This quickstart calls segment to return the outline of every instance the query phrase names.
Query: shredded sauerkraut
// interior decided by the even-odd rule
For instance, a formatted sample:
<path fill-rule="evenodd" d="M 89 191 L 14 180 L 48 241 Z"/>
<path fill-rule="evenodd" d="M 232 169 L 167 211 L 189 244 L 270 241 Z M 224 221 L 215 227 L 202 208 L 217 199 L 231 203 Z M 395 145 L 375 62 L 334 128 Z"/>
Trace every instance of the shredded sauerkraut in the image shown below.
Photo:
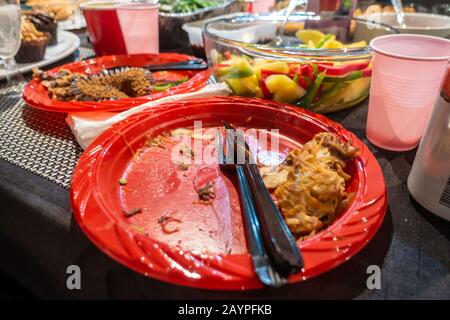
<path fill-rule="evenodd" d="M 355 158 L 359 153 L 359 149 L 348 143 L 342 142 L 336 135 L 326 132 L 315 134 L 313 139 L 306 143 L 302 149 L 292 150 L 283 164 L 277 167 L 261 167 L 261 173 L 268 188 L 274 190 L 273 194 L 289 228 L 293 234 L 299 237 L 310 236 L 330 224 L 342 210 L 346 208 L 352 196 L 346 193 L 346 183 L 351 177 L 344 170 L 346 166 L 346 161 Z"/>

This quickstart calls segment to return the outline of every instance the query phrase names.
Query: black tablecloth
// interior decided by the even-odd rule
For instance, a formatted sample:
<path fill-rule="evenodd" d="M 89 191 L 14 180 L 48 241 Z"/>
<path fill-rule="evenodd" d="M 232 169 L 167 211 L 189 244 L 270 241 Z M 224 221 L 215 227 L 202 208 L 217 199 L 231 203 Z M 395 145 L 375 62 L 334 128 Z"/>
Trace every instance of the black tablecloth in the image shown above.
<path fill-rule="evenodd" d="M 416 151 L 401 153 L 384 151 L 373 146 L 365 138 L 365 124 L 367 105 L 366 101 L 355 108 L 329 115 L 331 119 L 339 122 L 369 145 L 381 165 L 388 189 L 389 205 L 386 217 L 379 231 L 363 250 L 346 263 L 327 273 L 304 282 L 274 290 L 261 290 L 246 292 L 219 292 L 193 289 L 168 284 L 144 277 L 115 262 L 90 243 L 72 217 L 69 200 L 69 191 L 48 180 L 24 170 L 8 162 L 0 160 L 0 204 L 1 208 L 0 223 L 0 269 L 9 274 L 38 296 L 46 298 L 150 298 L 171 299 L 252 298 L 293 299 L 310 298 L 400 299 L 405 298 L 450 299 L 450 223 L 434 216 L 415 203 L 408 193 L 406 181 Z M 81 267 L 81 290 L 68 290 L 66 286 L 67 267 L 74 264 Z M 368 290 L 366 284 L 368 276 L 366 270 L 369 265 L 381 266 L 381 290 Z"/>
<path fill-rule="evenodd" d="M 0 161 L 0 201 L 2 209 L 0 224 L 0 268 L 7 272 L 40 297 L 55 298 L 257 298 L 357 298 L 361 299 L 430 298 L 450 299 L 450 253 L 449 249 L 450 223 L 436 217 L 418 206 L 410 197 L 405 184 L 415 152 L 397 153 L 382 151 L 372 146 L 365 139 L 364 127 L 367 104 L 363 103 L 353 109 L 330 115 L 332 119 L 340 122 L 366 142 L 377 157 L 385 175 L 389 199 L 389 208 L 384 222 L 374 238 L 362 251 L 349 261 L 334 270 L 305 282 L 275 290 L 261 290 L 249 292 L 218 292 L 192 289 L 172 285 L 146 278 L 118 264 L 92 245 L 72 218 L 69 201 L 69 192 L 56 184 L 4 161 Z M 66 268 L 73 264 L 79 265 L 82 273 L 82 290 L 68 290 L 66 286 Z M 367 267 L 374 264 L 381 267 L 381 290 L 370 290 L 366 289 Z"/>

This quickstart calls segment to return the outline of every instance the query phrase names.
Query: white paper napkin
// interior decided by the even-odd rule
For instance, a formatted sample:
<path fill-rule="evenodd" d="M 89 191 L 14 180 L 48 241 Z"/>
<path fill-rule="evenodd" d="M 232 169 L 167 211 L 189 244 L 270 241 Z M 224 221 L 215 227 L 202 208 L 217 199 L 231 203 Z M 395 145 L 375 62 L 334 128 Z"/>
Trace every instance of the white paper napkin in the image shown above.
<path fill-rule="evenodd" d="M 210 84 L 195 92 L 183 94 L 174 95 L 151 101 L 119 113 L 109 112 L 94 112 L 72 113 L 67 116 L 66 121 L 81 147 L 84 149 L 98 136 L 114 124 L 126 118 L 131 115 L 146 109 L 165 103 L 174 101 L 215 96 L 228 96 L 231 92 L 228 86 L 224 83 L 218 83 L 216 84 Z"/>

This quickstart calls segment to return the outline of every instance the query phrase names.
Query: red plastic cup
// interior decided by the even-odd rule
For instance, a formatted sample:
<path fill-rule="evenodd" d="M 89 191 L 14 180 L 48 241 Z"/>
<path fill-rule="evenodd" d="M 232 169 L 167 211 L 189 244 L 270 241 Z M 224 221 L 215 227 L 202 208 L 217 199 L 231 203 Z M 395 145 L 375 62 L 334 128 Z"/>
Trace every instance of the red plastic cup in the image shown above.
<path fill-rule="evenodd" d="M 435 100 L 438 96 L 442 80 L 447 69 L 450 56 L 450 40 L 435 37 L 419 35 L 402 34 L 400 35 L 389 35 L 378 37 L 372 40 L 370 44 L 373 51 L 372 75 L 366 133 L 369 141 L 382 148 L 394 151 L 404 151 L 413 149 L 417 146 L 429 120 Z"/>
<path fill-rule="evenodd" d="M 94 1 L 92 2 L 81 3 L 80 7 L 84 15 L 86 21 L 89 38 L 97 56 L 113 54 L 127 54 L 126 48 L 122 34 L 115 7 L 120 1 Z"/>
<path fill-rule="evenodd" d="M 340 4 L 340 0 L 320 0 L 320 10 L 323 11 L 335 11 L 339 9 Z"/>
<path fill-rule="evenodd" d="M 158 5 L 149 3 L 124 3 L 120 1 L 101 1 L 83 2 L 80 7 L 85 17 L 88 35 L 97 56 L 120 54 L 149 53 L 159 53 L 158 20 Z"/>

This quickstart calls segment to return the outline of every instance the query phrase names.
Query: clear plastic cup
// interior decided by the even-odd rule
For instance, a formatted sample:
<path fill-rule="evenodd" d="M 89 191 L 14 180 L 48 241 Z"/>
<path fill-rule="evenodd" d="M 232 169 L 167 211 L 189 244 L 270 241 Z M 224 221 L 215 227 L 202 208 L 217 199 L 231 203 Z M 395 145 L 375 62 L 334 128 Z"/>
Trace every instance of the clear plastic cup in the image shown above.
<path fill-rule="evenodd" d="M 441 83 L 447 69 L 450 56 L 450 40 L 435 37 L 419 35 L 403 34 L 399 35 L 388 35 L 375 38 L 370 43 L 373 53 L 372 77 L 366 133 L 369 141 L 382 148 L 394 151 L 404 151 L 413 149 L 417 146 L 428 122 L 434 103 L 438 96 Z"/>
<path fill-rule="evenodd" d="M 140 3 L 126 3 L 115 6 L 117 15 L 125 44 L 126 50 L 128 54 L 148 53 L 159 53 L 159 32 L 158 17 L 159 7 L 157 4 L 142 2 Z"/>

